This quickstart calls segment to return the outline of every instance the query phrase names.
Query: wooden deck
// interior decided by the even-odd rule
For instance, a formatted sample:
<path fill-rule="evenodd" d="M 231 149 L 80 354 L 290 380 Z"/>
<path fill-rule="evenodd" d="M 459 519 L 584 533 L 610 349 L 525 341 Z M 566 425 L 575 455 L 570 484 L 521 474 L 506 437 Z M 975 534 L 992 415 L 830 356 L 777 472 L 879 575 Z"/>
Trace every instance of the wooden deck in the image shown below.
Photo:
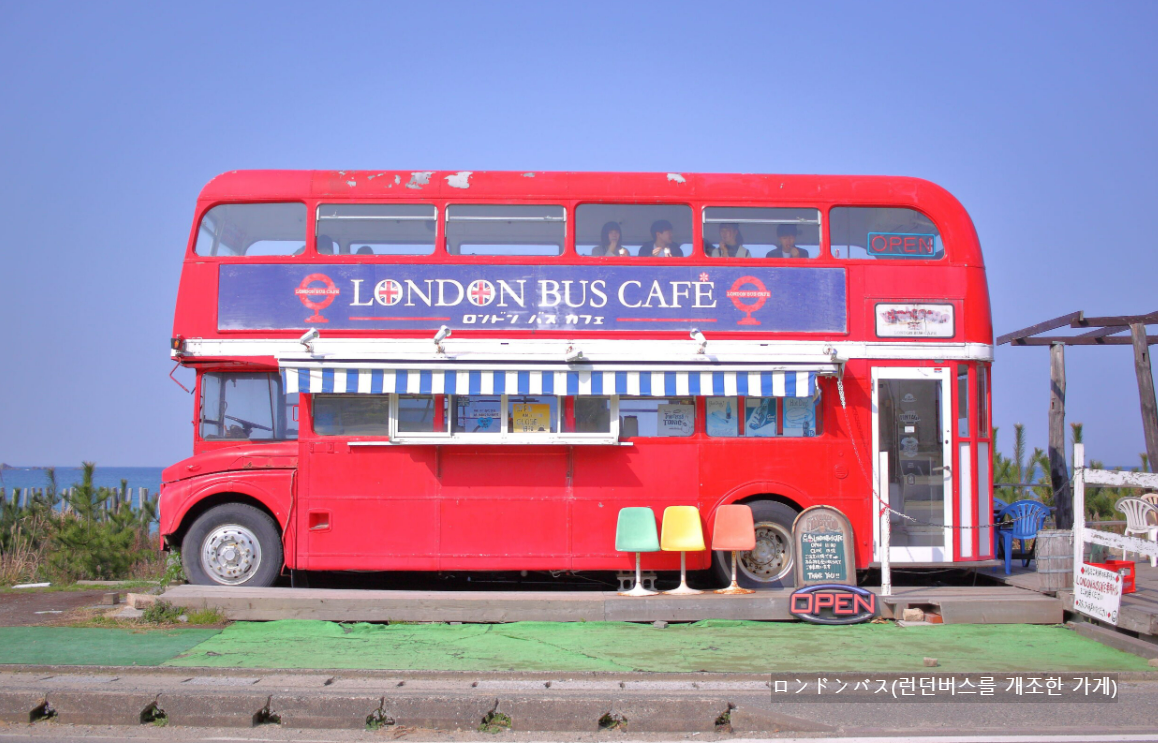
<path fill-rule="evenodd" d="M 1120 607 L 1118 629 L 1134 632 L 1158 643 L 1158 568 L 1152 568 L 1147 560 L 1135 561 L 1136 589 L 1134 593 L 1123 595 Z M 988 576 L 1009 586 L 1032 591 L 1041 591 L 1039 577 L 1032 562 L 1029 568 L 1022 568 L 1019 564 L 1014 567 L 1011 575 L 1005 576 L 1003 568 L 991 568 L 978 571 L 979 575 Z M 1073 612 L 1073 592 L 1069 589 L 1057 592 L 1057 597 L 1067 612 Z M 1108 627 L 1112 625 L 1097 622 Z"/>
<path fill-rule="evenodd" d="M 708 619 L 792 620 L 788 610 L 790 588 L 738 596 L 721 595 L 625 597 L 606 591 L 440 591 L 295 588 L 236 588 L 184 585 L 171 588 L 162 597 L 175 604 L 189 607 L 216 606 L 232 620 L 310 619 L 347 622 L 422 621 L 448 621 L 481 623 L 523 621 L 656 621 L 684 622 Z M 1058 599 L 1013 585 L 964 587 L 894 587 L 894 595 L 880 599 L 882 617 L 892 618 L 910 605 L 938 610 L 946 623 L 1016 623 L 1057 624 L 1063 620 L 1062 604 Z"/>

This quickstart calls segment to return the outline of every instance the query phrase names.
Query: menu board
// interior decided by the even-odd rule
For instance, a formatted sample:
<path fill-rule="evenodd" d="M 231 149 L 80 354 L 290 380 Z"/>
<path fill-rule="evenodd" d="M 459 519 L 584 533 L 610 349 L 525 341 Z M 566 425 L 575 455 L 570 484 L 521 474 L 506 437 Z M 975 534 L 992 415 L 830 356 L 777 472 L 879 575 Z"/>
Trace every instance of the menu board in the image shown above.
<path fill-rule="evenodd" d="M 855 566 L 853 533 L 850 521 L 840 510 L 826 506 L 817 506 L 805 510 L 796 519 L 793 526 L 793 535 L 796 548 L 796 582 L 798 586 L 833 583 L 855 585 Z"/>
<path fill-rule="evenodd" d="M 777 435 L 777 397 L 750 397 L 745 399 L 745 435 L 755 437 L 772 437 Z"/>

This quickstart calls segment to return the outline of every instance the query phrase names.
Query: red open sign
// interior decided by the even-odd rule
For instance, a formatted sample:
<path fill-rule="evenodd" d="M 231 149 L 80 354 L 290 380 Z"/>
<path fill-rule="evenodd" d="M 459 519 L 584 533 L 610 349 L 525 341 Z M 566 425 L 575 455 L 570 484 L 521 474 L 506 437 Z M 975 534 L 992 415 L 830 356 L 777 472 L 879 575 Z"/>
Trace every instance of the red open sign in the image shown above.
<path fill-rule="evenodd" d="M 791 595 L 789 611 L 792 615 L 805 621 L 818 624 L 836 625 L 860 623 L 871 620 L 877 613 L 877 596 L 870 591 L 859 587 L 835 584 L 824 584 L 799 589 Z"/>

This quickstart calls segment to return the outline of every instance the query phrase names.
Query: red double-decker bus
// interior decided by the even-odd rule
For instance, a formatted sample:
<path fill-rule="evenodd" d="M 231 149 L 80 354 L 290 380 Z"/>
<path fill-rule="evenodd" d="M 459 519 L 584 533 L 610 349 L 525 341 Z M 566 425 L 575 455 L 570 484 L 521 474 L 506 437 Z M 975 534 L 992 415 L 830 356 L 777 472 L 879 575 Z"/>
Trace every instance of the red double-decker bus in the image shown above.
<path fill-rule="evenodd" d="M 194 455 L 165 471 L 160 503 L 162 539 L 181 554 L 191 582 L 267 586 L 286 569 L 401 571 L 620 571 L 634 568 L 634 556 L 615 551 L 616 515 L 626 506 L 696 505 L 709 539 L 719 505 L 748 503 L 757 521 L 758 547 L 739 556 L 740 583 L 757 588 L 793 585 L 792 521 L 803 508 L 821 504 L 837 507 L 852 521 L 857 569 L 881 560 L 880 509 L 889 506 L 891 562 L 950 563 L 991 558 L 990 311 L 981 251 L 971 219 L 956 199 L 932 183 L 911 178 L 696 174 L 383 171 L 238 171 L 215 177 L 200 194 L 181 276 L 172 343 L 174 360 L 196 370 Z M 723 581 L 728 557 L 708 551 L 688 555 L 689 569 L 713 569 Z M 643 554 L 647 570 L 678 570 L 678 554 Z"/>

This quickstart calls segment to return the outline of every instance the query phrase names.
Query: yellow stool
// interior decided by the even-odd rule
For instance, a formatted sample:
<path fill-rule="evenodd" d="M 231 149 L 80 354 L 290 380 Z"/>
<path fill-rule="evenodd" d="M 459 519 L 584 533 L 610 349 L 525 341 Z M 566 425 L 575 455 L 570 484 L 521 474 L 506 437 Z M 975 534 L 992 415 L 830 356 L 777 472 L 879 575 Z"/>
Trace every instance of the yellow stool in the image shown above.
<path fill-rule="evenodd" d="M 703 593 L 703 591 L 689 588 L 686 583 L 686 551 L 701 551 L 706 550 L 698 508 L 691 506 L 670 506 L 664 509 L 661 536 L 661 551 L 679 551 L 681 555 L 681 580 L 679 588 L 664 592 L 671 595 L 686 595 Z"/>

